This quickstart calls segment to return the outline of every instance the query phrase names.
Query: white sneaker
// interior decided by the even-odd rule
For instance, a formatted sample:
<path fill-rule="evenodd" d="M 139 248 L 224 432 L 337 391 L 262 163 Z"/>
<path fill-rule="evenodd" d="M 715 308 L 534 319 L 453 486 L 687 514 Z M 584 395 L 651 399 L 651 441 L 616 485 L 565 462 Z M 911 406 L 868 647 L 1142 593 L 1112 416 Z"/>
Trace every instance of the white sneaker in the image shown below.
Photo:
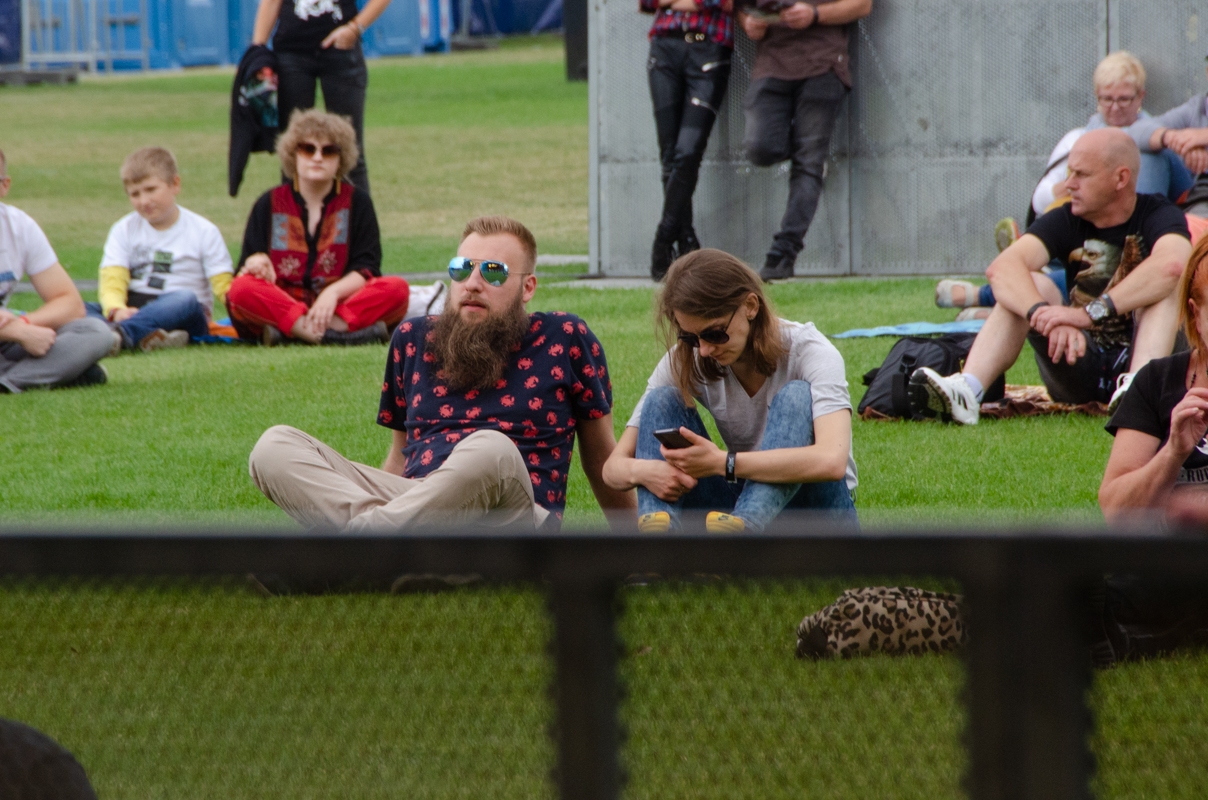
<path fill-rule="evenodd" d="M 167 331 L 163 329 L 156 329 L 146 336 L 139 342 L 138 347 L 142 352 L 147 353 L 163 349 L 172 349 L 183 348 L 189 344 L 190 336 L 188 332 L 183 330 L 177 330 Z"/>
<path fill-rule="evenodd" d="M 1119 375 L 1117 379 L 1117 386 L 1108 404 L 1108 413 L 1113 414 L 1126 393 L 1132 382 L 1135 374 L 1126 372 Z"/>
<path fill-rule="evenodd" d="M 980 405 L 973 391 L 960 373 L 945 378 L 929 367 L 923 367 L 914 371 L 909 380 L 908 393 L 911 408 L 916 416 L 933 417 L 937 416 L 944 421 L 952 421 L 962 425 L 976 425 L 979 419 Z"/>
<path fill-rule="evenodd" d="M 988 318 L 992 312 L 992 308 L 980 307 L 968 307 L 959 312 L 955 318 L 955 322 L 962 322 L 976 320 L 984 320 Z"/>

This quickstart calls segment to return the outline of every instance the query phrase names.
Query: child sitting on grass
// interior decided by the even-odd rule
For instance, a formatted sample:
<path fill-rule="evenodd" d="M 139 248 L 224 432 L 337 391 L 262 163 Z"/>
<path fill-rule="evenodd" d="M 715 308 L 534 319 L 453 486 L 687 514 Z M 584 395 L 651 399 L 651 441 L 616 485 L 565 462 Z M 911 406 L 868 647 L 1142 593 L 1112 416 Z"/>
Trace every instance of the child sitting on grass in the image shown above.
<path fill-rule="evenodd" d="M 121 167 L 121 179 L 134 210 L 114 224 L 109 233 L 100 266 L 99 303 L 88 303 L 89 315 L 106 319 L 121 336 L 123 349 L 153 350 L 183 346 L 208 334 L 213 299 L 224 300 L 234 274 L 230 254 L 216 225 L 175 203 L 182 185 L 174 155 L 164 148 L 148 147 L 133 152 Z"/>

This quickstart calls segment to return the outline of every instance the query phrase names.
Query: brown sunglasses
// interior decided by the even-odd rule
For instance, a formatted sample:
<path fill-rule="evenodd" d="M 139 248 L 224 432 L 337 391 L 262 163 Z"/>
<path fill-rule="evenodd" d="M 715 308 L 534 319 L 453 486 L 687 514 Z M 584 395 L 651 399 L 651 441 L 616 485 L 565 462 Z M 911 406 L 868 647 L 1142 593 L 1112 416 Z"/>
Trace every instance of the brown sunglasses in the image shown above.
<path fill-rule="evenodd" d="M 331 158 L 339 156 L 341 152 L 340 146 L 333 144 L 323 145 L 321 148 L 310 142 L 300 142 L 296 148 L 296 152 L 306 157 L 312 157 L 319 151 L 324 158 Z"/>

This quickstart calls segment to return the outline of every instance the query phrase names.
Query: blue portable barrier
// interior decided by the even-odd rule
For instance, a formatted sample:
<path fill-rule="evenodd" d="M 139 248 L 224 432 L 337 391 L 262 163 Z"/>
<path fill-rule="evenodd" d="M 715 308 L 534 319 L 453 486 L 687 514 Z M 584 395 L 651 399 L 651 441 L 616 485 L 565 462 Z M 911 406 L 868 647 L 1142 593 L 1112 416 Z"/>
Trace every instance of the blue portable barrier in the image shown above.
<path fill-rule="evenodd" d="M 0 64 L 16 63 L 20 60 L 21 52 L 21 29 L 19 0 L 0 0 Z"/>
<path fill-rule="evenodd" d="M 363 38 L 363 47 L 367 56 L 392 55 L 411 55 L 424 53 L 425 41 L 421 34 L 421 16 L 419 4 L 413 0 L 393 0 L 376 22 L 372 25 Z"/>
<path fill-rule="evenodd" d="M 424 51 L 430 52 L 445 52 L 449 50 L 452 27 L 452 16 L 450 0 L 417 0 L 419 8 L 419 31 Z M 403 3 L 408 0 L 398 0 Z"/>
<path fill-rule="evenodd" d="M 169 59 L 181 66 L 215 65 L 229 62 L 229 49 L 228 0 L 157 0 L 154 4 L 167 9 L 170 35 L 156 43 L 168 53 Z"/>

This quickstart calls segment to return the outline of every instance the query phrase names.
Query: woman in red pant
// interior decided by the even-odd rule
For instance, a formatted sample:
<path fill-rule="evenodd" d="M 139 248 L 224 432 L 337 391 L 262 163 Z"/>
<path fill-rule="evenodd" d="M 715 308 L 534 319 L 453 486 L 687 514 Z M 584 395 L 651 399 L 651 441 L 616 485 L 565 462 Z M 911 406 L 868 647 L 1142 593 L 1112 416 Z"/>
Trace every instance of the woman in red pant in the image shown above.
<path fill-rule="evenodd" d="M 406 315 L 410 288 L 403 278 L 380 276 L 381 251 L 379 230 L 371 196 L 344 180 L 359 158 L 354 129 L 343 117 L 312 110 L 295 113 L 276 146 L 283 172 L 291 181 L 267 192 L 254 203 L 245 232 L 239 268 L 226 299 L 232 322 L 242 337 L 272 345 L 288 338 L 316 344 L 357 344 L 388 341 L 392 327 Z"/>

